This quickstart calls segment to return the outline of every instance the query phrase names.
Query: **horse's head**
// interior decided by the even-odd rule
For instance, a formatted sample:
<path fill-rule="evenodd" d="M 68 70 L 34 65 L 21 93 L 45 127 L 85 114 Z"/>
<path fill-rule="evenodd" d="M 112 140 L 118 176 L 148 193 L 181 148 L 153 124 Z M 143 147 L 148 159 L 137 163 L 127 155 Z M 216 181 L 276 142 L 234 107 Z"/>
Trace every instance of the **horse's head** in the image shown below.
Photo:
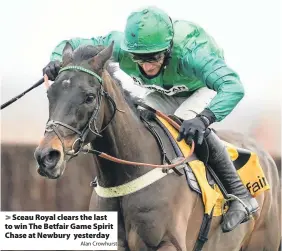
<path fill-rule="evenodd" d="M 105 94 L 101 77 L 105 63 L 111 57 L 113 48 L 113 42 L 108 48 L 88 46 L 73 51 L 71 45 L 67 43 L 63 51 L 63 61 L 61 70 L 58 76 L 47 92 L 49 103 L 49 118 L 45 132 L 44 137 L 35 151 L 35 158 L 38 164 L 38 171 L 40 175 L 54 179 L 58 178 L 62 175 L 65 168 L 66 161 L 72 157 L 76 156 L 83 146 L 93 140 L 99 133 L 103 125 L 103 114 L 104 104 L 101 99 Z"/>

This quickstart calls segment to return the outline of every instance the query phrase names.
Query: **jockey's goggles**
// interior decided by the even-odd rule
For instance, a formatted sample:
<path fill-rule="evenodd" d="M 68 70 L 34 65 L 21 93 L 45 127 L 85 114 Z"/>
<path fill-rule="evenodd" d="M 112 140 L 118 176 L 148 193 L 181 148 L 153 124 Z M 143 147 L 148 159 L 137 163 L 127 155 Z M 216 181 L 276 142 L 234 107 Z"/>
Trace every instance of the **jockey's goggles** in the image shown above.
<path fill-rule="evenodd" d="M 152 53 L 148 54 L 135 54 L 131 53 L 131 57 L 133 62 L 140 64 L 149 63 L 153 63 L 158 62 L 164 59 L 165 55 L 165 52 L 161 51 L 163 52 Z"/>

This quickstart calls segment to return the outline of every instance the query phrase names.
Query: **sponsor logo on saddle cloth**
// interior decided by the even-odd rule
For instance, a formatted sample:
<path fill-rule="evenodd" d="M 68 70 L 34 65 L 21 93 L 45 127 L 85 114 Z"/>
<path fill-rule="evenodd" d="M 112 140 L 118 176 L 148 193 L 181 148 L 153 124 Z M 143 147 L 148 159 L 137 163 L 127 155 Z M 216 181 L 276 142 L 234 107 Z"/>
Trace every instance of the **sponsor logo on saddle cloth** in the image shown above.
<path fill-rule="evenodd" d="M 265 191 L 269 190 L 270 188 L 259 161 L 257 154 L 246 149 L 242 149 L 235 146 L 227 142 L 223 141 L 226 146 L 231 159 L 233 162 L 238 174 L 242 181 L 253 197 L 256 197 Z M 206 170 L 204 163 L 199 160 L 191 160 L 189 164 L 198 182 L 199 186 L 201 190 L 202 197 L 205 208 L 205 214 L 211 214 L 214 207 L 213 216 L 218 216 L 222 215 L 223 211 L 223 205 L 225 201 L 219 187 L 215 184 L 213 188 L 209 183 L 207 179 Z M 176 140 L 178 133 L 176 129 L 171 125 L 167 121 L 160 117 L 158 117 L 159 119 L 166 127 L 170 132 L 173 137 L 181 150 L 184 156 L 188 155 L 190 151 L 190 148 L 183 139 L 180 143 Z M 225 207 L 224 212 L 229 208 Z"/>

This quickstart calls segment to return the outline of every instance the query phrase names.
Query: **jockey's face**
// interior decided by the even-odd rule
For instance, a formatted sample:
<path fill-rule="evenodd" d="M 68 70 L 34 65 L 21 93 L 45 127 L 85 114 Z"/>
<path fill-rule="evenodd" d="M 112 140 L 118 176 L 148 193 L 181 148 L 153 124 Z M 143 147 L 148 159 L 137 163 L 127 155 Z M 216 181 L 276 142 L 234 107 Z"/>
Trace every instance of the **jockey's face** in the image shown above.
<path fill-rule="evenodd" d="M 132 60 L 136 63 L 140 65 L 145 73 L 149 76 L 153 76 L 157 74 L 159 71 L 164 61 L 165 57 L 165 53 L 163 52 L 159 53 L 149 54 L 132 54 Z"/>

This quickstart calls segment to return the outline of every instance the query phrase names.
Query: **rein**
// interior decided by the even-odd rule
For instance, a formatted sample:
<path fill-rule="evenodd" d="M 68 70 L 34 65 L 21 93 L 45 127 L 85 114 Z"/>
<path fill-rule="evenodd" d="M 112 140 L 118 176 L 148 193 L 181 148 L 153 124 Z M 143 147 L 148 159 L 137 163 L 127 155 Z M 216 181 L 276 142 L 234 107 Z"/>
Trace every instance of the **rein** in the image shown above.
<path fill-rule="evenodd" d="M 97 106 L 94 110 L 92 115 L 87 124 L 82 131 L 80 131 L 73 127 L 62 122 L 50 120 L 46 125 L 46 131 L 49 132 L 54 131 L 60 140 L 62 144 L 65 154 L 73 157 L 77 155 L 81 152 L 86 154 L 88 153 L 95 154 L 100 157 L 116 163 L 127 165 L 140 166 L 144 166 L 156 168 L 163 168 L 165 173 L 169 171 L 167 170 L 185 163 L 189 160 L 194 151 L 195 145 L 193 140 L 192 143 L 191 150 L 188 155 L 180 161 L 173 164 L 160 164 L 162 165 L 130 161 L 117 158 L 100 151 L 94 149 L 90 149 L 90 146 L 83 145 L 89 132 L 90 131 L 101 138 L 102 136 L 100 133 L 106 129 L 113 119 L 117 111 L 124 112 L 117 108 L 115 101 L 112 98 L 103 88 L 103 79 L 98 75 L 92 71 L 88 69 L 84 68 L 80 66 L 68 66 L 63 68 L 59 72 L 59 74 L 64 71 L 71 70 L 77 70 L 91 75 L 96 78 L 99 82 L 101 86 L 99 93 L 97 97 Z M 97 117 L 99 113 L 102 97 L 105 97 L 113 105 L 114 111 L 109 122 L 108 122 L 104 128 L 98 131 L 96 124 Z M 58 126 L 62 126 L 76 133 L 79 137 L 74 142 L 70 151 L 66 152 L 64 146 L 63 139 L 60 134 L 57 128 Z M 167 116 L 161 112 L 150 107 L 142 103 L 138 103 L 138 105 L 152 112 L 166 120 L 179 131 L 180 127 L 177 123 Z M 79 149 L 75 152 L 74 147 L 77 141 L 81 142 L 80 143 Z M 92 123 L 94 125 L 94 129 L 90 128 Z"/>
<path fill-rule="evenodd" d="M 136 162 L 120 159 L 107 154 L 106 153 L 97 151 L 98 150 L 89 149 L 89 147 L 85 146 L 82 150 L 82 152 L 95 154 L 102 158 L 106 159 L 113 162 L 121 164 L 139 166 L 145 166 L 149 167 L 158 168 L 170 169 L 185 163 L 188 162 L 191 156 L 194 151 L 194 144 L 193 142 L 189 155 L 182 160 L 177 162 L 173 164 L 166 164 L 162 165 L 145 163 L 141 162 Z"/>

